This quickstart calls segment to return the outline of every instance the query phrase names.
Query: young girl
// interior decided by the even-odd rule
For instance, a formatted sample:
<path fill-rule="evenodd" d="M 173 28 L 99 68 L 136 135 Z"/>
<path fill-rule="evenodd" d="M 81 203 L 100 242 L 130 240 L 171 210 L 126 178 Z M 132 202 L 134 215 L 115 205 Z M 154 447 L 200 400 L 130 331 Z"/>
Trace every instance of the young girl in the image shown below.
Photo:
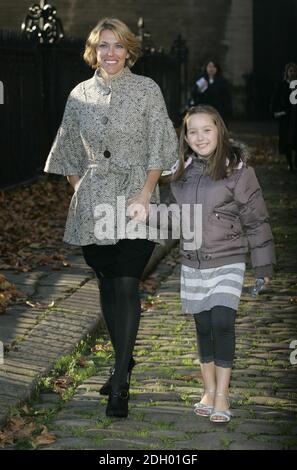
<path fill-rule="evenodd" d="M 194 411 L 197 415 L 209 417 L 212 422 L 230 422 L 231 413 L 229 409 L 228 393 L 235 348 L 235 317 L 239 302 L 244 278 L 246 254 L 250 248 L 252 264 L 257 278 L 264 278 L 267 283 L 272 275 L 272 266 L 275 262 L 274 245 L 267 212 L 259 184 L 253 169 L 247 165 L 245 149 L 229 140 L 227 129 L 218 112 L 210 106 L 202 105 L 190 108 L 184 119 L 180 139 L 180 154 L 171 177 L 171 190 L 178 204 L 200 204 L 202 208 L 202 244 L 189 251 L 184 244 L 190 242 L 181 236 L 181 298 L 183 312 L 194 314 L 204 391 L 201 401 L 194 405 Z"/>

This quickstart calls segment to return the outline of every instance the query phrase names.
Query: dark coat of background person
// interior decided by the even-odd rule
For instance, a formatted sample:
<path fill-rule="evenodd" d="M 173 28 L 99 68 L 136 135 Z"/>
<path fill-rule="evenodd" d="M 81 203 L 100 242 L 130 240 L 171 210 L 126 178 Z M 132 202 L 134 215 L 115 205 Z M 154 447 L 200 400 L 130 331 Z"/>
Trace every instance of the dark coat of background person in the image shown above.
<path fill-rule="evenodd" d="M 276 113 L 284 111 L 286 114 L 278 118 L 279 128 L 279 154 L 285 154 L 291 150 L 297 150 L 297 106 L 292 104 L 290 101 L 290 95 L 293 91 L 290 89 L 290 85 L 287 80 L 282 80 L 276 85 L 272 99 L 272 113 Z"/>
<path fill-rule="evenodd" d="M 217 109 L 220 114 L 225 122 L 226 124 L 230 120 L 232 112 L 230 86 L 226 79 L 221 75 L 215 76 L 214 81 L 210 84 L 209 78 L 207 74 L 204 74 L 197 78 L 202 78 L 202 77 L 206 79 L 208 83 L 208 87 L 206 91 L 202 93 L 199 91 L 198 87 L 195 82 L 192 92 L 192 99 L 194 105 L 205 104 L 210 105 Z"/>

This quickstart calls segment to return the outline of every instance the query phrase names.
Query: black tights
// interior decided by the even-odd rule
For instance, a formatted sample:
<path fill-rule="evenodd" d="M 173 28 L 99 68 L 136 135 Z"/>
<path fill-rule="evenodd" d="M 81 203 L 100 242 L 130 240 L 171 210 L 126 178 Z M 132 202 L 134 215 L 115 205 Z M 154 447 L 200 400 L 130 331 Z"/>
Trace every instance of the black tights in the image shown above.
<path fill-rule="evenodd" d="M 152 254 L 155 244 L 148 240 L 138 239 L 134 240 L 124 239 L 113 245 L 88 245 L 82 247 L 83 255 L 87 264 L 96 272 L 100 294 L 101 309 L 115 353 L 115 371 L 112 377 L 112 389 L 117 392 L 127 383 L 127 374 L 135 343 L 140 321 L 141 307 L 139 292 L 139 280 L 146 264 Z"/>
<path fill-rule="evenodd" d="M 216 366 L 231 368 L 233 364 L 235 349 L 235 320 L 236 310 L 223 306 L 216 306 L 208 311 L 204 311 L 194 315 L 196 326 L 198 345 L 198 351 L 201 363 L 205 363 L 214 362 Z"/>
<path fill-rule="evenodd" d="M 111 340 L 115 353 L 115 371 L 112 380 L 112 386 L 113 390 L 119 390 L 126 384 L 128 367 L 132 356 L 138 330 L 140 321 L 141 311 L 141 304 L 139 294 L 139 279 L 131 277 L 120 277 L 118 278 L 99 278 L 98 283 L 100 291 L 100 298 L 102 311 Z"/>

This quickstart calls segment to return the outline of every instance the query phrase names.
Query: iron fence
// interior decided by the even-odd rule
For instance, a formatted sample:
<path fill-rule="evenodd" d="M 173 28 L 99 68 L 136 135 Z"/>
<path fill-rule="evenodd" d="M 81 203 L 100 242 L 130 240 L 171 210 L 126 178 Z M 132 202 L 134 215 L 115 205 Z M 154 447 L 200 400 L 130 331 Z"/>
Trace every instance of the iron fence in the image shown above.
<path fill-rule="evenodd" d="M 94 72 L 87 67 L 82 59 L 82 55 L 84 48 L 84 41 L 77 39 L 64 39 L 56 44 L 40 44 L 20 34 L 0 31 L 0 80 L 3 84 L 4 90 L 4 103 L 0 105 L 0 189 L 31 179 L 42 171 L 45 160 L 60 123 L 68 94 L 76 84 L 91 77 Z M 186 87 L 184 71 L 186 67 L 186 59 L 175 52 L 169 54 L 162 51 L 147 50 L 133 68 L 133 72 L 149 76 L 157 82 L 163 91 L 169 114 L 175 125 L 178 127 L 184 103 L 183 94 Z"/>

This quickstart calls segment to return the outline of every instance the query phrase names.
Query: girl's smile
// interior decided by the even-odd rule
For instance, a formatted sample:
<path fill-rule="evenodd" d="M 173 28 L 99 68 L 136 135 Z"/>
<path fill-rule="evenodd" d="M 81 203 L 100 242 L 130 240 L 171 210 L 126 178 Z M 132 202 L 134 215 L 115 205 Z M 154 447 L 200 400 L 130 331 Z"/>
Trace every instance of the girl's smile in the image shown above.
<path fill-rule="evenodd" d="M 218 140 L 218 130 L 213 120 L 209 115 L 202 113 L 197 113 L 190 116 L 187 122 L 187 129 L 186 140 L 188 144 L 194 152 L 203 157 L 207 157 L 211 155 L 215 150 L 217 146 Z"/>

